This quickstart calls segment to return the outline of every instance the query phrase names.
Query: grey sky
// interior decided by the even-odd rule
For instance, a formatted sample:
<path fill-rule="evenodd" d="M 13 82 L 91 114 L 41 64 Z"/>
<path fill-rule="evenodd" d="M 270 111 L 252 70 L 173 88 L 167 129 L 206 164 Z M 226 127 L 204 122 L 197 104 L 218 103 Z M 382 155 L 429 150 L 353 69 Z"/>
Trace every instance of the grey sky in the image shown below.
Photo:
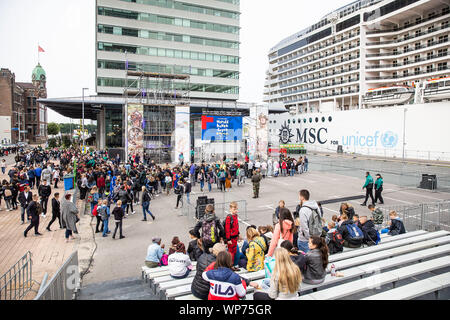
<path fill-rule="evenodd" d="M 37 45 L 40 44 L 46 52 L 41 54 L 40 61 L 47 74 L 48 96 L 53 98 L 64 97 L 81 96 L 81 87 L 90 87 L 88 94 L 95 94 L 95 45 L 95 0 L 0 0 L 0 42 L 2 46 L 0 53 L 0 67 L 11 69 L 16 75 L 16 81 L 23 82 L 31 81 L 31 73 L 37 62 Z M 311 25 L 330 12 L 351 2 L 351 0 L 241 0 L 241 58 L 240 101 L 261 103 L 263 98 L 263 89 L 268 62 L 267 56 L 269 49 L 286 37 Z M 69 122 L 69 120 L 49 110 L 49 121 L 62 122 Z"/>

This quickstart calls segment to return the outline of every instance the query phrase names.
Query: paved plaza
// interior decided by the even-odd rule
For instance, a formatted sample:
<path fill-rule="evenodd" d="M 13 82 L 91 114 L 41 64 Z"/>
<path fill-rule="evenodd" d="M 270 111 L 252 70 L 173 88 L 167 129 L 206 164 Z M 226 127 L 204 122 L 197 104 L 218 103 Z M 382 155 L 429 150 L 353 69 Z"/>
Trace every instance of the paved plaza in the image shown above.
<path fill-rule="evenodd" d="M 151 243 L 152 237 L 159 236 L 168 248 L 173 237 L 177 236 L 187 245 L 189 239 L 188 232 L 196 224 L 194 219 L 182 216 L 183 210 L 175 210 L 176 196 L 172 194 L 171 196 L 161 195 L 151 203 L 150 209 L 156 216 L 156 221 L 142 222 L 142 210 L 139 206 L 135 206 L 136 214 L 124 219 L 124 234 L 126 238 L 122 240 L 113 240 L 109 237 L 103 239 L 99 233 L 95 238 L 97 248 L 95 253 L 92 267 L 89 273 L 83 278 L 83 285 L 131 277 L 138 277 L 146 255 L 147 248 Z M 245 229 L 250 223 L 259 226 L 272 224 L 272 215 L 279 200 L 285 200 L 287 207 L 293 211 L 298 203 L 298 192 L 301 188 L 310 190 L 312 199 L 320 201 L 363 195 L 364 175 L 359 176 L 321 171 L 315 171 L 314 160 L 323 160 L 322 156 L 310 157 L 310 172 L 292 177 L 267 178 L 261 182 L 260 199 L 252 199 L 253 194 L 251 184 L 248 179 L 244 186 L 238 187 L 234 184 L 230 192 L 225 193 L 217 192 L 215 187 L 212 193 L 200 193 L 199 185 L 194 186 L 191 196 L 191 204 L 195 203 L 198 196 L 206 195 L 210 198 L 214 198 L 216 203 L 247 200 L 247 219 L 241 223 L 241 234 L 245 236 Z M 434 192 L 396 185 L 385 179 L 384 189 L 385 207 L 390 206 L 433 202 L 450 199 L 450 193 L 442 192 Z M 338 213 L 340 203 L 324 204 L 324 218 L 328 221 L 333 215 Z M 369 213 L 368 209 L 358 205 L 364 200 L 351 200 L 358 214 Z M 439 167 L 439 169 L 450 173 L 450 167 Z M 114 225 L 110 223 L 110 229 Z"/>

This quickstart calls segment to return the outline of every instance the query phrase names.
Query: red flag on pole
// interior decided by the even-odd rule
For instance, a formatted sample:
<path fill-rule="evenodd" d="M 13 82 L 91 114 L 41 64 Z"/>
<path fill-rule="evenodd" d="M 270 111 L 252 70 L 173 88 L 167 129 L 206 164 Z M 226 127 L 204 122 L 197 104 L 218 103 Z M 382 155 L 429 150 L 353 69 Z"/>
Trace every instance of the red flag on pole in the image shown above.
<path fill-rule="evenodd" d="M 45 52 L 43 48 L 42 47 L 38 45 L 38 52 Z"/>

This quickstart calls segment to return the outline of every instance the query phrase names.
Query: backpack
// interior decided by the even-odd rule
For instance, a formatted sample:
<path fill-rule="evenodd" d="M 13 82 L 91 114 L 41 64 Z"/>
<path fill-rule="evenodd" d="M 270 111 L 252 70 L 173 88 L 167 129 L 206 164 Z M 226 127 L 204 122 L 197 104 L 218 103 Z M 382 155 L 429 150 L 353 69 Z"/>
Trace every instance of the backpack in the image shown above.
<path fill-rule="evenodd" d="M 161 259 L 160 262 L 160 266 L 167 266 L 168 264 L 168 256 L 167 254 L 163 254 Z"/>
<path fill-rule="evenodd" d="M 328 245 L 329 250 L 330 254 L 334 254 L 336 253 L 343 252 L 344 244 L 344 240 L 341 233 L 337 230 L 332 233 L 332 236 Z"/>
<path fill-rule="evenodd" d="M 379 225 L 383 223 L 384 221 L 384 215 L 380 208 L 378 208 L 372 213 L 373 219 L 374 224 Z"/>
<path fill-rule="evenodd" d="M 322 226 L 322 220 L 319 212 L 318 209 L 313 209 L 309 207 L 304 206 L 305 208 L 309 208 L 311 210 L 311 214 L 309 219 L 308 222 L 307 221 L 310 236 L 321 236 L 322 234 L 323 227 Z"/>
<path fill-rule="evenodd" d="M 94 199 L 93 200 L 93 195 L 91 194 L 89 194 L 87 198 L 87 202 L 90 203 L 92 203 Z"/>
<path fill-rule="evenodd" d="M 98 214 L 97 207 L 99 206 L 95 205 L 92 212 L 92 215 L 96 217 Z"/>
<path fill-rule="evenodd" d="M 265 278 L 269 280 L 272 276 L 273 271 L 275 267 L 275 258 L 273 257 L 267 256 L 264 261 Z"/>
<path fill-rule="evenodd" d="M 203 222 L 202 227 L 202 240 L 205 241 L 214 243 L 218 242 L 219 238 L 218 236 L 219 236 L 217 231 L 216 220 L 214 220 L 210 222 Z"/>
<path fill-rule="evenodd" d="M 5 197 L 11 197 L 12 195 L 12 193 L 10 189 L 5 189 L 4 193 Z"/>
<path fill-rule="evenodd" d="M 348 241 L 356 245 L 358 244 L 362 244 L 362 243 L 364 239 L 364 234 L 360 228 L 355 224 L 347 224 L 346 227 L 348 231 L 349 235 L 349 239 Z"/>

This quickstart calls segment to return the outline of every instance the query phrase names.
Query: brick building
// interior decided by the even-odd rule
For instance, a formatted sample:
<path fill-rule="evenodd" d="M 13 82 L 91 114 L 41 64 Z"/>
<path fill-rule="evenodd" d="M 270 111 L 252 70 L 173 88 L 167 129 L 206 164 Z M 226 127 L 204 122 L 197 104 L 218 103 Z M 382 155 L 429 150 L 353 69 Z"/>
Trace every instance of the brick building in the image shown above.
<path fill-rule="evenodd" d="M 32 72 L 32 83 L 15 82 L 15 74 L 8 69 L 0 69 L 0 143 L 5 144 L 21 142 L 38 143 L 45 143 L 47 139 L 47 108 L 39 103 L 37 103 L 37 99 L 47 97 L 46 82 L 46 73 L 39 63 Z"/>

